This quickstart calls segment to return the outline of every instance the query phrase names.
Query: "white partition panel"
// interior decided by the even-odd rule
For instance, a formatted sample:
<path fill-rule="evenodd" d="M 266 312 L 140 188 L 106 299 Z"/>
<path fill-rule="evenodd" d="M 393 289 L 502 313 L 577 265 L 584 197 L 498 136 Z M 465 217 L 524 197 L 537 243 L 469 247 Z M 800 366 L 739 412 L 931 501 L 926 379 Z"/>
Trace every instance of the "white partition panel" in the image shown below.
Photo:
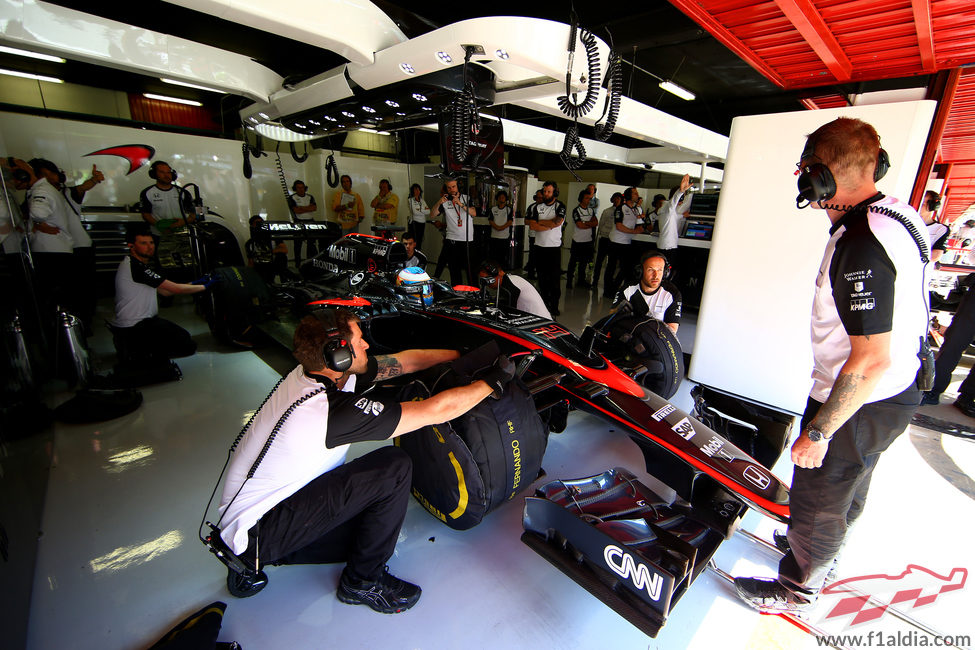
<path fill-rule="evenodd" d="M 824 210 L 796 209 L 796 166 L 808 133 L 841 115 L 865 120 L 876 128 L 891 159 L 891 171 L 878 184 L 879 191 L 904 199 L 909 198 L 936 105 L 934 101 L 909 102 L 779 114 L 741 117 L 734 119 L 689 375 L 694 381 L 787 411 L 800 414 L 804 408 L 811 382 L 812 361 L 809 322 L 815 280 L 830 225 Z"/>

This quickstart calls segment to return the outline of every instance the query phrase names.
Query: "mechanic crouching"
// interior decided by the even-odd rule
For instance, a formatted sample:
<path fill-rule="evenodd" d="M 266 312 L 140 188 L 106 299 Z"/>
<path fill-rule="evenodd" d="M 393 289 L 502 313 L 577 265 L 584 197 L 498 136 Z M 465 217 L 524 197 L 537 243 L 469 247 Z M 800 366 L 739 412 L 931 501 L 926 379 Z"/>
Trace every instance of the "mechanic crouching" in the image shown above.
<path fill-rule="evenodd" d="M 457 350 L 411 350 L 369 358 L 357 317 L 345 309 L 323 309 L 302 319 L 294 334 L 294 355 L 300 364 L 282 380 L 256 414 L 230 461 L 221 499 L 221 538 L 246 565 L 260 567 L 267 565 L 346 562 L 336 593 L 340 602 L 365 605 L 381 613 L 399 613 L 416 604 L 422 589 L 390 574 L 386 564 L 394 550 L 410 497 L 412 464 L 405 451 L 388 445 L 345 463 L 351 442 L 388 440 L 425 426 L 457 418 L 492 393 L 499 394 L 514 375 L 514 366 L 505 356 L 473 383 L 440 392 L 425 400 L 399 403 L 362 394 L 373 382 L 428 368 L 458 358 Z M 256 471 L 251 467 L 266 448 Z"/>

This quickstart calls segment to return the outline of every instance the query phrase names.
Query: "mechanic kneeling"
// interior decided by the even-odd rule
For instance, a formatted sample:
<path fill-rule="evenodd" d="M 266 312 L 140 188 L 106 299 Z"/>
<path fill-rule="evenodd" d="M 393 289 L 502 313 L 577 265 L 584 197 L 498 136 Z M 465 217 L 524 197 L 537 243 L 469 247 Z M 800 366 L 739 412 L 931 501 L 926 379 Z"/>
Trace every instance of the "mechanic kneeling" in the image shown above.
<path fill-rule="evenodd" d="M 639 283 L 625 288 L 618 293 L 612 309 L 614 313 L 627 301 L 632 308 L 634 313 L 640 315 L 647 314 L 665 323 L 676 334 L 681 316 L 682 299 L 679 290 L 666 279 L 670 274 L 670 266 L 666 256 L 658 250 L 647 251 L 641 258 L 640 263 L 641 274 Z"/>
<path fill-rule="evenodd" d="M 426 400 L 398 403 L 361 394 L 373 382 L 428 368 L 459 357 L 455 350 L 411 350 L 370 358 L 356 316 L 345 309 L 323 309 L 302 319 L 294 334 L 294 355 L 300 364 L 281 382 L 258 412 L 231 459 L 221 498 L 221 538 L 246 565 L 346 562 L 336 595 L 343 603 L 364 604 L 382 613 L 396 613 L 411 608 L 420 597 L 420 587 L 392 576 L 386 565 L 394 550 L 410 497 L 412 466 L 409 456 L 397 446 L 386 446 L 345 463 L 350 442 L 388 440 L 424 426 L 456 418 L 493 393 L 499 395 L 514 373 L 514 366 L 505 356 L 471 384 L 440 392 Z M 256 470 L 250 470 L 270 437 L 274 436 Z"/>

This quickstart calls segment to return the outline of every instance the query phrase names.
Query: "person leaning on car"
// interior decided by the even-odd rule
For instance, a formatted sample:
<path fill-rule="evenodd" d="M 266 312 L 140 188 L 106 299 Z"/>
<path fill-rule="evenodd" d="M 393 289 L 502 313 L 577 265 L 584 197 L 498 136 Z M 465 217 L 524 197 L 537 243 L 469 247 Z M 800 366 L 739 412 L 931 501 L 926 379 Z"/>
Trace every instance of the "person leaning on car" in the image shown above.
<path fill-rule="evenodd" d="M 458 417 L 490 395 L 499 396 L 514 374 L 514 366 L 505 356 L 470 384 L 442 391 L 423 401 L 397 402 L 362 393 L 374 382 L 421 370 L 458 358 L 458 351 L 441 349 L 411 350 L 371 358 L 356 316 L 344 309 L 326 309 L 303 318 L 294 333 L 294 355 L 300 363 L 273 392 L 244 435 L 228 468 L 221 501 L 222 540 L 248 565 L 346 562 L 336 596 L 341 602 L 366 605 L 378 612 L 395 613 L 411 608 L 420 597 L 420 587 L 392 576 L 386 565 L 394 551 L 410 497 L 412 468 L 410 457 L 398 446 L 385 446 L 346 463 L 350 443 L 361 441 L 381 441 Z M 246 477 L 273 429 L 278 432 L 250 481 Z M 342 363 L 336 363 L 337 351 L 348 350 Z"/>

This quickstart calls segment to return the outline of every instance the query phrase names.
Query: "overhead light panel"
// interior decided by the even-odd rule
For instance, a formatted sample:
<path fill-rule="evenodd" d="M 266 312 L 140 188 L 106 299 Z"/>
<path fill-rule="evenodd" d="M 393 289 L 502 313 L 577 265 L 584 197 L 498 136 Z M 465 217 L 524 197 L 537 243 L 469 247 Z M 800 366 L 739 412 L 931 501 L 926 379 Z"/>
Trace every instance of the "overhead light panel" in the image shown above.
<path fill-rule="evenodd" d="M 160 78 L 160 80 L 168 84 L 191 88 L 221 94 L 225 94 L 225 91 L 220 90 L 204 86 L 173 79 L 164 78 Z"/>
<path fill-rule="evenodd" d="M 313 140 L 315 136 L 299 133 L 285 127 L 278 123 L 270 122 L 260 124 L 255 127 L 256 131 L 265 137 L 273 139 L 282 142 L 296 142 Z"/>
<path fill-rule="evenodd" d="M 696 98 L 695 94 L 669 80 L 659 82 L 659 87 L 685 100 L 690 101 Z"/>
<path fill-rule="evenodd" d="M 0 53 L 4 53 L 21 56 L 58 63 L 64 63 L 67 61 L 64 58 L 30 51 L 21 49 L 4 46 L 0 46 Z"/>
<path fill-rule="evenodd" d="M 174 103 L 199 107 L 203 104 L 197 101 L 160 95 L 152 93 L 143 93 L 143 96 L 147 98 Z"/>
<path fill-rule="evenodd" d="M 0 69 L 0 74 L 5 75 L 53 83 L 65 83 L 62 79 L 41 75 L 39 75 L 4 69 Z"/>

